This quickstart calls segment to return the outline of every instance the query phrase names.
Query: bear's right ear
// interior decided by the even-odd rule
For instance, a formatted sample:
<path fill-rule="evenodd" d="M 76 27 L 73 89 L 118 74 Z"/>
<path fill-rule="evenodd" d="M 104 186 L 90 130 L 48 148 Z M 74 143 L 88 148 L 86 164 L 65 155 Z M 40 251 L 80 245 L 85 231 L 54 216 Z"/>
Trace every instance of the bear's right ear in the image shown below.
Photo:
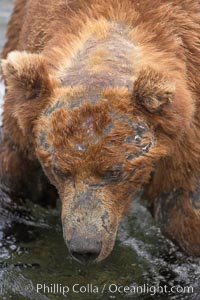
<path fill-rule="evenodd" d="M 22 131 L 24 135 L 31 131 L 33 127 L 33 123 L 37 118 L 48 103 L 50 98 L 54 95 L 54 91 L 58 84 L 56 80 L 50 78 L 47 68 L 47 62 L 43 55 L 39 54 L 33 54 L 25 52 L 13 51 L 8 55 L 7 59 L 1 61 L 1 68 L 6 87 L 6 100 L 4 106 L 4 110 L 7 112 L 4 115 L 4 122 L 10 123 L 10 122 L 14 117 L 16 119 L 19 127 Z"/>
<path fill-rule="evenodd" d="M 6 83 L 7 90 L 14 91 L 21 96 L 21 101 L 27 100 L 31 100 L 51 95 L 52 91 L 52 85 L 46 68 L 45 61 L 44 57 L 41 55 L 28 53 L 24 51 L 12 51 L 5 60 L 1 60 L 1 66 L 3 77 Z"/>

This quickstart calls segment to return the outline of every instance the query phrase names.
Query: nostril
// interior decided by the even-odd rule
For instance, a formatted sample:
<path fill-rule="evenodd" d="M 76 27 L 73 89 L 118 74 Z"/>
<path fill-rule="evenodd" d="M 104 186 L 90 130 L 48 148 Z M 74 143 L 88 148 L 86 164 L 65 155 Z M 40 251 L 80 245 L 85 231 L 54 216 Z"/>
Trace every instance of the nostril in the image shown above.
<path fill-rule="evenodd" d="M 101 242 L 94 239 L 90 239 L 78 238 L 76 237 L 71 240 L 69 244 L 69 251 L 72 257 L 76 260 L 80 262 L 85 264 L 86 263 L 93 262 L 99 255 L 101 251 L 102 244 Z"/>
<path fill-rule="evenodd" d="M 81 253 L 77 252 L 73 251 L 75 252 L 71 252 L 72 257 L 79 261 L 83 263 L 91 262 L 95 260 L 99 255 L 99 253 L 89 252 L 85 253 Z"/>

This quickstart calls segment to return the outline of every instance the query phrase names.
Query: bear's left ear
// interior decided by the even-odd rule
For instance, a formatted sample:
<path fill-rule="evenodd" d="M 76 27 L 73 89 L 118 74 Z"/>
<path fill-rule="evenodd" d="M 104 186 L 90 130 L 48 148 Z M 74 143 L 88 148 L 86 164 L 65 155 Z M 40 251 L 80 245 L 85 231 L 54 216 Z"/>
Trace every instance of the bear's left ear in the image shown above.
<path fill-rule="evenodd" d="M 1 61 L 1 67 L 3 76 L 6 83 L 7 90 L 16 91 L 16 93 L 20 94 L 23 100 L 31 100 L 39 98 L 50 95 L 52 91 L 52 85 L 50 81 L 46 66 L 45 60 L 43 56 L 38 54 L 34 54 L 28 53 L 24 51 L 20 52 L 21 51 L 13 51 L 8 55 L 7 59 Z"/>
<path fill-rule="evenodd" d="M 172 102 L 175 95 L 175 84 L 162 74 L 155 70 L 149 67 L 141 70 L 134 84 L 133 96 L 136 102 L 136 104 L 142 107 L 146 110 L 151 113 L 155 113 L 159 112 L 168 104 Z"/>

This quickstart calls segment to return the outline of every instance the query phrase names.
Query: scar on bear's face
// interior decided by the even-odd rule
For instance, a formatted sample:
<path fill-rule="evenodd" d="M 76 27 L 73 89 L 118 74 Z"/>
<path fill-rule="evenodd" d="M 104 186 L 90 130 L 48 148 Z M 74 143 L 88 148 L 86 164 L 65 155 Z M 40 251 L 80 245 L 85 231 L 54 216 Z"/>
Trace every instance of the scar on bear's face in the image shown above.
<path fill-rule="evenodd" d="M 148 153 L 151 148 L 155 143 L 155 137 L 153 133 L 149 128 L 148 126 L 143 123 L 139 122 L 140 123 L 134 122 L 136 123 L 132 125 L 133 130 L 134 128 L 134 132 L 133 134 L 126 137 L 125 139 L 125 143 L 127 144 L 134 145 L 137 147 L 138 151 L 134 151 L 136 152 L 130 154 L 126 157 L 128 161 L 129 160 L 133 160 L 135 158 L 142 156 L 146 153 Z"/>
<path fill-rule="evenodd" d="M 95 132 L 94 124 L 94 120 L 92 116 L 87 117 L 82 123 L 82 127 L 81 125 L 83 131 L 87 134 L 87 136 L 92 138 L 94 136 Z"/>
<path fill-rule="evenodd" d="M 145 154 L 145 153 L 149 152 L 150 148 L 155 144 L 155 136 L 154 134 L 147 124 L 140 121 L 134 120 L 128 116 L 117 114 L 119 113 L 112 113 L 114 119 L 121 121 L 123 127 L 127 125 L 127 128 L 131 128 L 133 133 L 126 136 L 124 139 L 125 144 L 130 145 L 134 145 L 136 146 L 138 150 L 133 153 L 129 154 L 127 157 L 128 160 L 132 160 L 132 159 L 140 156 Z M 109 123 L 106 128 L 104 132 L 105 133 L 107 134 L 111 132 L 111 130 L 115 128 L 114 124 L 113 123 Z"/>

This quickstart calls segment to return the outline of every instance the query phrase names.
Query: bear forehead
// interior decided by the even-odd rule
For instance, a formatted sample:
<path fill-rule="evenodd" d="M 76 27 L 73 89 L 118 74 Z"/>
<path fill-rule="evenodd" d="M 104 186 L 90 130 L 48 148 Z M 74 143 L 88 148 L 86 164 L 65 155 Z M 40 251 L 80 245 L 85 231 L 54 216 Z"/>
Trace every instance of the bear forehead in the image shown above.
<path fill-rule="evenodd" d="M 134 116 L 129 114 L 125 114 L 107 105 L 97 105 L 86 102 L 78 103 L 67 102 L 58 100 L 46 109 L 43 114 L 43 121 L 38 133 L 38 139 L 37 143 L 40 148 L 49 153 L 55 152 L 59 149 L 60 152 L 68 150 L 69 152 L 73 151 L 74 156 L 77 153 L 84 153 L 92 147 L 96 147 L 100 150 L 103 148 L 108 150 L 114 147 L 124 147 L 129 158 L 142 155 L 148 152 L 155 143 L 155 137 L 153 132 L 145 122 Z"/>

